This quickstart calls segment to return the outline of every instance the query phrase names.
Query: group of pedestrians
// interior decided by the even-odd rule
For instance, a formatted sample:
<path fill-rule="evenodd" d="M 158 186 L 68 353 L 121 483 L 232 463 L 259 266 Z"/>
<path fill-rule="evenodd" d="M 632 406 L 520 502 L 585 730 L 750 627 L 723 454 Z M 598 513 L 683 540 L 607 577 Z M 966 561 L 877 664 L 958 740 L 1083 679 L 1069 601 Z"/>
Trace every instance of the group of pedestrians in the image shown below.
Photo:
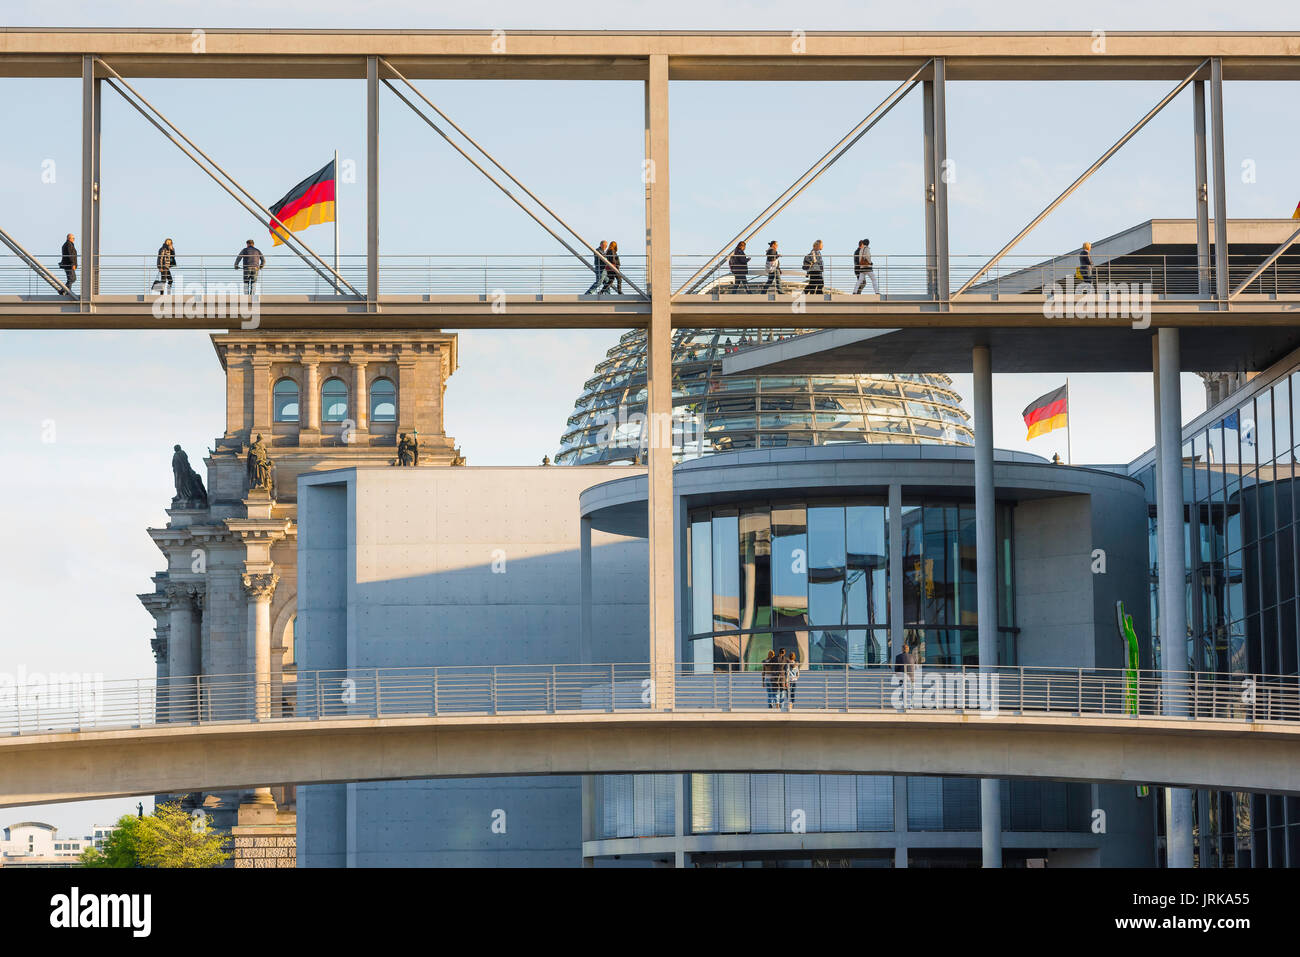
<path fill-rule="evenodd" d="M 801 266 L 806 276 L 805 294 L 820 295 L 825 293 L 824 276 L 823 240 L 817 239 L 803 259 Z M 852 256 L 854 272 L 857 281 L 854 295 L 862 294 L 867 282 L 871 282 L 874 294 L 878 296 L 881 292 L 875 276 L 869 239 L 861 239 Z M 749 265 L 751 258 L 746 251 L 746 241 L 740 241 L 728 256 L 728 267 L 733 277 L 734 292 L 754 293 L 755 289 L 749 279 Z M 782 281 L 781 258 L 777 241 L 770 241 L 765 252 L 765 268 L 766 280 L 761 289 L 762 294 L 774 290 L 779 294 L 787 291 Z"/>
<path fill-rule="evenodd" d="M 265 255 L 254 245 L 254 240 L 250 238 L 234 259 L 234 268 L 242 270 L 243 288 L 248 295 L 253 294 L 260 272 L 265 266 Z M 167 237 L 156 254 L 157 279 L 153 282 L 153 291 L 161 293 L 171 293 L 173 288 L 173 270 L 179 267 L 173 239 Z M 75 234 L 69 233 L 61 249 L 60 269 L 64 271 L 66 279 L 66 288 L 70 294 L 75 281 L 78 264 L 78 254 L 75 243 Z"/>
<path fill-rule="evenodd" d="M 767 693 L 768 708 L 784 708 L 793 706 L 797 683 L 799 679 L 800 665 L 797 651 L 789 651 L 782 649 L 779 653 L 770 649 L 762 665 L 762 680 Z"/>
<path fill-rule="evenodd" d="M 609 292 L 612 287 L 618 295 L 622 295 L 622 279 L 617 242 L 601 240 L 599 244 L 597 254 L 593 256 L 593 267 L 595 280 L 583 295 L 601 295 Z"/>

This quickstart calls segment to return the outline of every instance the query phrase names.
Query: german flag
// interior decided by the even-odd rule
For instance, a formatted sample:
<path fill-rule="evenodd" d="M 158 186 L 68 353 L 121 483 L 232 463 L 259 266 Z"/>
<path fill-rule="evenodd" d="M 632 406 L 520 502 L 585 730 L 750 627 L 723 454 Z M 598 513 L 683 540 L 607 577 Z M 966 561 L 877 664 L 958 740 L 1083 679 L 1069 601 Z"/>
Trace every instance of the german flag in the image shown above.
<path fill-rule="evenodd" d="M 1292 219 L 1300 219 L 1300 204 L 1299 202 L 1294 213 L 1293 211 Z"/>
<path fill-rule="evenodd" d="M 279 222 L 272 221 L 273 245 L 281 245 L 285 240 L 284 231 L 296 232 L 318 223 L 333 222 L 335 218 L 335 163 L 332 161 L 324 167 L 298 184 L 269 209 Z"/>
<path fill-rule="evenodd" d="M 1068 384 L 1037 399 L 1024 409 L 1022 414 L 1028 430 L 1027 441 L 1057 429 L 1067 427 L 1068 421 Z"/>

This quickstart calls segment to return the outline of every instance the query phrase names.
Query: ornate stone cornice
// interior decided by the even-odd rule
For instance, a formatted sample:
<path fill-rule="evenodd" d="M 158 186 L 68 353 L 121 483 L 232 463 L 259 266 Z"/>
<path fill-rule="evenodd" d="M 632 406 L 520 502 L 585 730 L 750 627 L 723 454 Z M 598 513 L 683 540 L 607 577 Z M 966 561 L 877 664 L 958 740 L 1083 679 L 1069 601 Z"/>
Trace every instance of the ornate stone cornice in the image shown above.
<path fill-rule="evenodd" d="M 279 575 L 272 573 L 246 573 L 241 576 L 241 582 L 249 597 L 255 600 L 270 600 L 279 581 Z"/>

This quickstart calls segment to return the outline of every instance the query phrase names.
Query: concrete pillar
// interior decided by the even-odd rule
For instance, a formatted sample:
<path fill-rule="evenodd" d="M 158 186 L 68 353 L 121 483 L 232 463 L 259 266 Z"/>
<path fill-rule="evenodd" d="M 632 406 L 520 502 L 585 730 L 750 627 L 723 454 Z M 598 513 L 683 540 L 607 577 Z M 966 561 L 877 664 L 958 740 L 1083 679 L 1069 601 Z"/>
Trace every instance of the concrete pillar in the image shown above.
<path fill-rule="evenodd" d="M 1205 297 L 1209 295 L 1210 283 L 1209 202 L 1209 187 L 1207 159 L 1205 81 L 1198 80 L 1193 83 L 1193 124 L 1196 212 L 1197 257 L 1198 271 L 1198 295 Z"/>
<path fill-rule="evenodd" d="M 909 851 L 908 840 L 907 805 L 907 777 L 899 775 L 892 778 L 894 802 L 894 837 L 896 841 L 895 852 L 895 868 L 907 868 Z"/>
<path fill-rule="evenodd" d="M 949 297 L 949 265 L 948 222 L 946 150 L 946 72 L 944 58 L 935 58 L 932 79 L 923 81 L 923 135 L 925 179 L 926 239 L 928 290 L 931 297 L 945 303 Z"/>
<path fill-rule="evenodd" d="M 196 671 L 194 654 L 195 614 L 192 586 L 183 584 L 168 585 L 168 684 L 169 718 L 173 721 L 195 720 L 196 714 L 196 684 L 193 677 Z"/>
<path fill-rule="evenodd" d="M 254 682 L 252 689 L 251 711 L 256 720 L 272 717 L 270 653 L 271 638 L 270 617 L 270 604 L 279 576 L 272 573 L 246 573 L 240 578 L 248 596 L 247 607 L 247 650 Z M 253 789 L 243 803 L 266 805 L 274 803 L 269 787 L 258 787 Z"/>
<path fill-rule="evenodd" d="M 889 589 L 889 646 L 887 650 L 888 663 L 892 663 L 896 655 L 902 653 L 904 637 L 904 621 L 902 487 L 897 484 L 891 484 L 888 489 L 889 563 L 888 585 Z"/>
<path fill-rule="evenodd" d="M 989 347 L 981 345 L 973 348 L 974 458 L 979 665 L 981 670 L 997 668 L 998 662 L 997 554 L 995 493 L 993 469 L 993 424 L 991 356 Z M 1002 866 L 1000 788 L 998 779 L 980 779 L 983 867 L 998 868 Z"/>
<path fill-rule="evenodd" d="M 1180 377 L 1181 367 L 1178 328 L 1160 328 L 1155 341 L 1158 424 L 1156 455 L 1159 466 L 1157 497 L 1157 531 L 1159 570 L 1159 628 L 1161 639 L 1161 659 L 1162 715 L 1177 716 L 1187 715 L 1185 578 L 1184 520 Z M 1190 868 L 1193 862 L 1191 790 L 1184 788 L 1165 788 L 1167 864 L 1170 868 Z"/>
<path fill-rule="evenodd" d="M 94 77 L 95 56 L 84 54 L 82 68 L 82 208 L 80 235 L 76 238 L 79 250 L 78 291 L 84 308 L 88 308 L 92 295 L 97 292 L 98 276 L 99 190 L 100 168 L 100 106 L 101 82 Z M 65 278 L 60 271 L 59 279 Z"/>
<path fill-rule="evenodd" d="M 671 364 L 671 270 L 669 224 L 668 56 L 656 53 L 649 57 L 645 94 L 645 186 L 647 193 L 647 273 L 652 301 L 647 346 L 647 419 L 649 595 L 649 657 L 653 679 L 653 707 L 661 711 L 673 708 L 677 645 L 674 612 L 675 600 Z"/>
<path fill-rule="evenodd" d="M 590 519 L 584 516 L 580 518 L 580 661 L 593 662 L 592 605 L 593 601 L 591 539 L 592 528 Z"/>
<path fill-rule="evenodd" d="M 1222 78 L 1222 59 L 1214 56 L 1211 60 L 1211 108 L 1212 142 L 1214 165 L 1214 203 L 1215 235 L 1214 254 L 1216 279 L 1215 294 L 1220 301 L 1226 300 L 1229 293 L 1228 253 L 1226 195 L 1226 167 Z M 1176 428 L 1181 429 L 1181 422 Z"/>
<path fill-rule="evenodd" d="M 367 61 L 366 110 L 367 120 L 367 223 L 366 266 L 367 274 L 366 291 L 369 308 L 373 311 L 376 306 L 378 294 L 379 174 L 378 139 L 379 101 L 378 56 L 368 56 Z"/>

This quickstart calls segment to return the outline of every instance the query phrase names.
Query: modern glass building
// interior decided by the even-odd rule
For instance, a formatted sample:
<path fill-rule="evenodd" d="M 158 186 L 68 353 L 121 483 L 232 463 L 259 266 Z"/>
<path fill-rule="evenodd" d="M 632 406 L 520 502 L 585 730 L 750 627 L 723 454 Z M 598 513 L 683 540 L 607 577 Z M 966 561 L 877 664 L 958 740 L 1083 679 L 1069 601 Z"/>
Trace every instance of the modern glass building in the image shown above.
<path fill-rule="evenodd" d="M 794 651 L 809 670 L 889 664 L 889 557 L 891 535 L 902 535 L 903 633 L 929 664 L 946 666 L 979 663 L 975 587 L 975 525 L 973 503 L 919 499 L 903 502 L 901 528 L 891 529 L 887 504 L 883 499 L 853 498 L 842 500 L 813 498 L 706 507 L 691 512 L 688 530 L 689 573 L 685 582 L 692 659 L 698 664 L 711 660 L 714 666 L 756 671 L 769 650 Z M 998 509 L 999 545 L 1000 627 L 1004 636 L 1002 662 L 1015 665 L 1010 506 Z"/>
<path fill-rule="evenodd" d="M 973 441 L 969 418 L 947 375 L 722 376 L 722 358 L 731 351 L 800 334 L 808 330 L 686 330 L 675 331 L 672 346 L 674 459 L 680 461 L 716 452 L 761 448 L 794 448 L 854 443 L 928 443 L 968 445 Z M 622 335 L 585 384 L 566 426 L 555 461 L 569 466 L 639 461 L 646 444 L 646 331 L 634 330 Z"/>
<path fill-rule="evenodd" d="M 902 640 L 914 646 L 922 663 L 936 667 L 978 663 L 974 506 L 970 480 L 953 475 L 969 465 L 973 432 L 961 401 L 945 375 L 722 375 L 722 359 L 729 353 L 805 331 L 680 331 L 673 340 L 673 439 L 679 535 L 680 656 L 698 672 L 756 672 L 770 650 L 795 651 L 802 666 L 804 692 L 815 695 L 821 673 L 888 667 Z M 977 865 L 980 799 L 977 780 L 805 774 L 696 773 L 687 775 L 603 775 L 590 779 L 584 790 L 585 858 L 596 863 L 651 861 L 686 846 L 693 864 Z M 643 330 L 625 333 L 584 385 L 555 460 L 560 464 L 639 463 L 646 443 L 646 339 Z M 1100 841 L 1089 832 L 1089 810 L 1098 805 L 1096 786 L 1053 782 L 1003 782 L 1003 824 L 1011 847 L 1008 861 L 1098 855 Z M 1000 657 L 1005 664 L 1020 664 L 1016 610 L 1015 501 L 1027 491 L 1008 495 L 997 509 Z M 1054 468 L 1038 457 L 1000 454 L 1001 460 L 1049 476 Z M 594 518 L 595 528 L 637 536 L 638 530 Z M 645 507 L 628 500 L 608 512 L 643 516 Z M 1031 622 L 1044 623 L 1041 595 L 1032 596 Z M 1040 503 L 1025 502 L 1019 510 L 1038 524 Z M 902 460 L 917 455 L 934 463 L 909 468 Z M 792 815 L 798 816 L 801 839 L 792 844 Z M 1088 489 L 1097 503 L 1114 490 Z M 751 484 L 742 477 L 750 466 L 760 470 Z M 1034 662 L 1044 661 L 1038 634 Z M 636 484 L 623 478 L 605 488 Z M 1093 631 L 1083 633 L 1092 655 Z"/>
<path fill-rule="evenodd" d="M 1300 681 L 1300 590 L 1297 582 L 1300 500 L 1295 476 L 1300 414 L 1300 354 L 1292 354 L 1273 368 L 1250 379 L 1185 427 L 1183 437 L 1187 634 L 1178 642 L 1160 630 L 1156 596 L 1160 572 L 1155 543 L 1155 478 L 1153 457 L 1149 452 L 1130 467 L 1147 489 L 1150 535 L 1150 604 L 1154 655 L 1177 654 L 1189 670 L 1270 676 L 1255 694 L 1266 707 L 1269 682 L 1281 685 Z M 1300 797 L 1200 790 L 1193 793 L 1196 828 L 1196 851 L 1201 866 L 1300 866 Z"/>

